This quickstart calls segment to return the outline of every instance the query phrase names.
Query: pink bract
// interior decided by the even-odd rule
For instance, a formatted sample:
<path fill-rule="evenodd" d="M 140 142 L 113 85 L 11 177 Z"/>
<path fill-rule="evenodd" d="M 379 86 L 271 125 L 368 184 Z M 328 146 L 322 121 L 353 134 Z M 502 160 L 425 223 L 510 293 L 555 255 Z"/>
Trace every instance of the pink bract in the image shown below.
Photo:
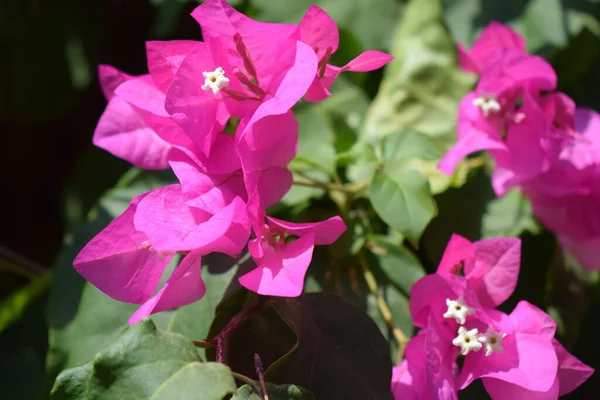
<path fill-rule="evenodd" d="M 492 52 L 501 49 L 516 49 L 524 51 L 526 47 L 525 41 L 521 35 L 507 26 L 493 20 L 481 33 L 469 51 L 462 45 L 458 43 L 458 60 L 461 67 L 464 71 L 480 74 L 490 65 L 488 58 Z"/>
<path fill-rule="evenodd" d="M 270 218 L 268 226 L 264 224 L 264 218 L 262 213 L 258 212 L 253 225 L 257 238 L 250 241 L 248 248 L 257 265 L 256 269 L 239 278 L 239 282 L 248 289 L 263 295 L 294 297 L 302 293 L 305 275 L 311 261 L 314 245 L 324 245 L 333 243 L 347 229 L 341 217 L 333 217 L 327 220 L 315 223 L 298 224 Z M 300 237 L 292 242 L 286 243 L 284 238 L 287 234 Z"/>
<path fill-rule="evenodd" d="M 134 198 L 127 209 L 89 242 L 80 252 L 75 259 L 73 264 L 78 273 L 108 295 L 120 301 L 140 304 L 147 300 L 156 290 L 165 267 L 173 256 L 172 252 L 161 253 L 153 250 L 145 234 L 136 230 L 133 221 L 138 205 L 149 193 L 145 193 Z"/>

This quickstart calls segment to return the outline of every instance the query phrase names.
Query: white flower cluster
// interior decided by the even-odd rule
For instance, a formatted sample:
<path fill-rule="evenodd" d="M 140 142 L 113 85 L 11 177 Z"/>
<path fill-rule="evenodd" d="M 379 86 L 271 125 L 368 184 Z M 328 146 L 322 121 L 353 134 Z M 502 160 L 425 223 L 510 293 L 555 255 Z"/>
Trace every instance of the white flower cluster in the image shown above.
<path fill-rule="evenodd" d="M 447 311 L 443 315 L 444 318 L 453 318 L 460 325 L 457 336 L 453 339 L 452 344 L 460 348 L 460 352 L 464 357 L 470 352 L 476 352 L 480 350 L 485 346 L 485 355 L 489 356 L 495 352 L 503 352 L 502 340 L 506 337 L 506 333 L 496 331 L 492 326 L 488 326 L 487 330 L 484 334 L 480 334 L 477 328 L 468 330 L 463 326 L 466 322 L 466 318 L 470 315 L 474 314 L 475 310 L 467 305 L 462 297 L 456 300 L 445 299 L 448 307 Z"/>

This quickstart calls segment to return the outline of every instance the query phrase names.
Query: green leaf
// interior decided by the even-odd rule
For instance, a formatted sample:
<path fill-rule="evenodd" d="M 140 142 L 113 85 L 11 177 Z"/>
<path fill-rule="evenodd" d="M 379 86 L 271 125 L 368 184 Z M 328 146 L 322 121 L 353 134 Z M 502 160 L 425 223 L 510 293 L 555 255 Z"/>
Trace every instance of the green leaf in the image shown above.
<path fill-rule="evenodd" d="M 369 195 L 373 207 L 382 220 L 401 233 L 412 239 L 418 239 L 429 222 L 436 213 L 436 208 L 432 198 L 427 180 L 419 173 L 412 171 L 404 171 L 391 176 L 384 172 L 377 172 L 371 184 Z"/>
<path fill-rule="evenodd" d="M 453 178 L 440 171 L 437 166 L 439 161 L 444 156 L 444 148 L 431 137 L 412 131 L 402 131 L 393 133 L 378 140 L 373 144 L 362 143 L 362 150 L 359 144 L 353 150 L 360 154 L 349 168 L 349 178 L 354 182 L 371 180 L 378 167 L 392 175 L 398 172 L 410 170 L 417 171 L 428 178 L 432 193 L 436 194 L 444 191 L 452 182 Z"/>
<path fill-rule="evenodd" d="M 331 399 L 383 399 L 390 398 L 391 363 L 387 343 L 375 324 L 362 310 L 347 303 L 336 296 L 323 293 L 311 293 L 295 298 L 274 298 L 274 307 L 276 311 L 296 333 L 298 339 L 294 348 L 266 370 L 265 378 L 273 382 L 291 382 L 306 388 L 314 393 L 316 398 Z"/>
<path fill-rule="evenodd" d="M 56 382 L 52 390 L 51 398 L 54 400 L 82 399 L 84 398 L 87 385 L 93 371 L 93 365 L 91 361 L 83 365 L 63 371 L 57 378 Z"/>
<path fill-rule="evenodd" d="M 441 145 L 448 146 L 455 140 L 457 106 L 460 100 L 474 84 L 474 77 L 460 71 L 456 61 L 456 50 L 455 45 L 447 30 L 443 20 L 442 8 L 439 0 L 412 0 L 407 5 L 394 37 L 392 52 L 395 59 L 386 69 L 379 91 L 369 110 L 365 124 L 364 137 L 369 141 L 403 130 L 412 130 L 436 138 Z"/>
<path fill-rule="evenodd" d="M 139 305 L 122 303 L 111 298 L 88 283 L 85 287 L 79 307 L 78 313 L 70 336 L 67 367 L 78 365 L 91 359 L 94 354 L 113 341 L 127 325 L 128 318 L 138 309 Z M 216 308 L 237 271 L 238 265 L 231 259 L 222 255 L 214 254 L 204 258 L 205 264 L 202 269 L 202 276 L 205 281 L 207 292 L 204 298 L 192 304 L 173 310 L 153 315 L 157 325 L 162 329 L 173 332 L 181 333 L 195 339 L 205 339 L 214 318 Z M 170 271 L 175 263 L 171 263 Z"/>
<path fill-rule="evenodd" d="M 314 395 L 305 389 L 295 385 L 278 385 L 267 383 L 266 385 L 268 394 L 270 400 L 314 400 Z M 240 387 L 235 393 L 232 398 L 232 400 L 263 400 L 263 397 L 257 395 L 251 387 L 247 384 Z M 257 381 L 256 386 L 260 387 Z"/>
<path fill-rule="evenodd" d="M 290 165 L 290 168 L 297 171 L 317 168 L 330 174 L 335 173 L 335 159 L 334 134 L 325 115 L 322 113 L 315 111 L 314 107 L 310 107 L 300 111 L 295 114 L 299 125 L 299 134 L 298 153 Z"/>
<path fill-rule="evenodd" d="M 357 0 L 307 0 L 285 1 L 253 0 L 253 5 L 259 10 L 257 18 L 262 21 L 271 21 L 281 23 L 298 23 L 309 6 L 314 3 L 328 12 L 340 27 L 344 27 L 355 33 L 365 49 L 384 49 L 389 47 L 389 31 L 393 29 L 401 8 L 396 0 L 372 0 L 368 2 Z"/>
<path fill-rule="evenodd" d="M 150 319 L 145 319 L 134 326 L 126 329 L 109 347 L 97 354 L 92 362 L 60 374 L 51 393 L 52 399 L 98 399 L 129 398 L 152 399 L 186 399 L 219 400 L 235 391 L 236 387 L 231 371 L 225 365 L 212 363 L 202 363 L 196 348 L 192 342 L 182 335 L 159 331 Z"/>
<path fill-rule="evenodd" d="M 390 280 L 400 288 L 404 293 L 408 295 L 411 286 L 418 280 L 426 274 L 417 258 L 406 248 L 391 241 L 385 237 L 377 235 L 369 237 L 369 248 L 378 260 L 380 267 Z"/>
<path fill-rule="evenodd" d="M 228 367 L 222 364 L 214 363 L 206 363 L 194 362 L 181 369 L 162 384 L 150 399 L 155 400 L 187 399 L 194 400 L 222 400 L 224 396 L 231 393 L 236 388 L 234 380 Z"/>
<path fill-rule="evenodd" d="M 540 232 L 540 227 L 533 216 L 530 201 L 521 195 L 517 189 L 513 189 L 504 196 L 490 201 L 487 205 L 487 209 L 482 219 L 482 238 L 509 236 L 519 236 L 522 232 L 528 231 L 534 234 Z"/>

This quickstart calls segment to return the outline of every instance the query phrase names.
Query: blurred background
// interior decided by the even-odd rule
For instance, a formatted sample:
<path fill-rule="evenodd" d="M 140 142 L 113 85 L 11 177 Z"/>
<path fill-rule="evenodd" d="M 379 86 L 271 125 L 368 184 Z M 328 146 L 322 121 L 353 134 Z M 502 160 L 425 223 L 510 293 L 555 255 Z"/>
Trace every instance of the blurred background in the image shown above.
<path fill-rule="evenodd" d="M 46 398 L 59 362 L 47 356 L 53 342 L 48 335 L 48 326 L 61 318 L 60 313 L 49 311 L 50 285 L 62 276 L 52 271 L 57 262 L 68 263 L 68 257 L 56 261 L 62 246 L 71 244 L 73 230 L 86 216 L 103 193 L 113 187 L 130 166 L 100 149 L 93 147 L 91 141 L 96 123 L 106 104 L 99 87 L 96 73 L 98 64 L 110 64 L 132 75 L 147 73 L 144 42 L 148 40 L 201 39 L 200 28 L 189 15 L 198 2 L 190 0 L 51 0 L 4 0 L 0 8 L 0 122 L 1 139 L 0 168 L 0 393 L 0 399 Z M 492 20 L 508 23 L 525 35 L 530 51 L 546 56 L 556 69 L 559 79 L 559 89 L 573 97 L 578 105 L 600 110 L 600 0 L 448 0 L 443 2 L 445 22 L 454 40 L 469 45 L 484 26 Z M 332 61 L 340 66 L 365 49 L 390 50 L 408 0 L 233 0 L 229 2 L 253 18 L 267 21 L 298 22 L 309 4 L 315 3 L 330 13 L 341 28 L 341 47 Z M 600 291 L 591 286 L 581 297 L 571 297 L 568 306 L 577 315 L 583 308 L 588 312 L 576 323 L 579 328 L 568 339 L 568 345 L 581 360 L 600 369 L 600 322 Z M 476 177 L 462 188 L 449 190 L 437 196 L 440 213 L 427 231 L 443 226 L 443 231 L 455 231 L 470 237 L 468 228 L 447 217 L 451 214 L 470 213 L 470 207 L 460 202 L 461 196 L 484 188 L 489 196 L 489 182 Z M 552 264 L 546 243 L 553 240 L 547 232 L 523 234 L 529 250 L 524 257 L 545 265 Z M 377 72 L 366 76 L 351 76 L 345 81 L 369 100 L 375 96 L 382 73 Z M 595 398 L 591 393 L 600 393 L 600 379 L 596 376 L 571 398 Z M 538 291 L 541 301 L 546 301 L 545 280 L 532 271 L 528 288 Z M 65 277 L 64 285 L 82 286 L 77 276 Z M 75 308 L 79 298 L 75 295 L 71 300 L 71 308 Z M 553 295 L 560 296 L 560 287 Z"/>

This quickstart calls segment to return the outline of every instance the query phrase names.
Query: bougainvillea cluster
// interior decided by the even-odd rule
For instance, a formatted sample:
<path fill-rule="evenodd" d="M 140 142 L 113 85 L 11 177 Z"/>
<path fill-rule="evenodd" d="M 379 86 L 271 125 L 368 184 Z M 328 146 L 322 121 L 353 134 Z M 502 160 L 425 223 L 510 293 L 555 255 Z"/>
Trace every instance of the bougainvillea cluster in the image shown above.
<path fill-rule="evenodd" d="M 263 295 L 298 296 L 302 291 L 305 273 L 311 261 L 314 246 L 332 244 L 347 228 L 339 216 L 313 223 L 296 223 L 279 220 L 266 215 L 266 209 L 281 199 L 292 185 L 292 174 L 286 167 L 296 154 L 298 142 L 298 126 L 291 109 L 303 97 L 308 101 L 321 101 L 330 95 L 328 89 L 339 74 L 345 71 L 368 71 L 382 67 L 392 59 L 388 54 L 368 50 L 341 68 L 329 64 L 329 58 L 338 49 L 339 35 L 335 22 L 320 8 L 311 6 L 298 25 L 257 22 L 239 13 L 223 0 L 208 0 L 191 13 L 202 29 L 203 41 L 147 42 L 148 75 L 130 76 L 109 66 L 100 66 L 100 81 L 109 103 L 98 124 L 94 136 L 95 144 L 141 168 L 152 169 L 171 168 L 180 182 L 137 196 L 126 210 L 84 248 L 74 261 L 76 270 L 106 294 L 120 301 L 143 304 L 129 321 L 134 323 L 151 314 L 189 304 L 203 297 L 205 290 L 201 277 L 201 256 L 217 251 L 237 258 L 247 245 L 257 267 L 238 279 L 245 288 Z M 166 265 L 177 253 L 185 255 L 162 288 L 155 294 Z"/>
<path fill-rule="evenodd" d="M 450 174 L 461 159 L 473 152 L 487 149 L 496 163 L 492 179 L 493 187 L 498 196 L 502 196 L 516 186 L 531 200 L 534 213 L 547 227 L 556 233 L 563 247 L 572 253 L 583 267 L 590 269 L 600 269 L 598 259 L 600 239 L 600 217 L 598 210 L 600 179 L 600 115 L 593 110 L 577 106 L 566 94 L 556 91 L 557 77 L 551 65 L 541 57 L 527 54 L 525 41 L 518 33 L 499 23 L 491 23 L 481 34 L 470 50 L 458 45 L 459 63 L 463 70 L 480 76 L 475 91 L 466 95 L 461 101 L 458 112 L 458 141 L 440 162 L 440 169 Z"/>
<path fill-rule="evenodd" d="M 408 342 L 404 361 L 394 370 L 392 388 L 396 399 L 457 399 L 459 390 L 464 389 L 479 378 L 492 399 L 555 399 L 574 390 L 592 374 L 593 370 L 568 353 L 555 338 L 556 324 L 551 317 L 535 306 L 525 301 L 520 301 L 509 315 L 495 309 L 511 296 L 516 286 L 520 267 L 521 243 L 518 238 L 501 238 L 482 240 L 473 243 L 455 234 L 447 246 L 436 273 L 423 277 L 411 287 L 410 310 L 414 324 L 422 330 Z"/>
<path fill-rule="evenodd" d="M 288 165 L 298 152 L 298 124 L 291 109 L 300 101 L 318 102 L 330 96 L 329 88 L 339 74 L 346 71 L 365 72 L 380 68 L 392 60 L 390 55 L 370 49 L 340 68 L 328 62 L 338 47 L 339 35 L 335 22 L 321 9 L 312 5 L 298 24 L 263 23 L 247 18 L 222 0 L 207 0 L 191 13 L 202 29 L 202 41 L 184 40 L 146 43 L 149 74 L 134 77 L 109 66 L 100 66 L 100 81 L 108 103 L 94 134 L 94 144 L 142 169 L 172 169 L 179 182 L 134 197 L 128 208 L 83 248 L 73 263 L 77 271 L 102 291 L 117 300 L 142 305 L 128 321 L 131 325 L 154 313 L 172 309 L 200 300 L 207 290 L 201 276 L 201 257 L 216 252 L 238 258 L 246 248 L 256 267 L 238 278 L 241 286 L 262 296 L 299 297 L 315 246 L 333 244 L 347 228 L 340 216 L 313 223 L 288 222 L 267 215 L 268 208 L 281 200 L 294 183 Z M 489 239 L 473 243 L 457 235 L 451 238 L 436 273 L 421 278 L 410 289 L 410 314 L 419 331 L 407 344 L 404 361 L 393 370 L 392 391 L 396 399 L 457 399 L 458 392 L 480 378 L 492 399 L 554 399 L 577 388 L 593 371 L 566 351 L 555 338 L 556 322 L 536 306 L 522 300 L 509 315 L 497 309 L 515 290 L 519 273 L 522 242 L 514 238 Z M 463 97 L 458 110 L 458 141 L 442 160 L 439 168 L 448 173 L 469 153 L 487 149 L 496 162 L 492 182 L 498 196 L 517 186 L 532 200 L 534 212 L 588 268 L 598 268 L 593 247 L 600 242 L 600 218 L 594 205 L 600 194 L 595 188 L 600 152 L 600 115 L 577 107 L 566 95 L 555 91 L 558 78 L 550 65 L 542 58 L 527 54 L 523 37 L 495 22 L 486 28 L 471 50 L 459 47 L 460 67 L 481 77 L 474 92 Z M 176 255 L 182 258 L 162 287 L 158 288 L 166 267 Z"/>

